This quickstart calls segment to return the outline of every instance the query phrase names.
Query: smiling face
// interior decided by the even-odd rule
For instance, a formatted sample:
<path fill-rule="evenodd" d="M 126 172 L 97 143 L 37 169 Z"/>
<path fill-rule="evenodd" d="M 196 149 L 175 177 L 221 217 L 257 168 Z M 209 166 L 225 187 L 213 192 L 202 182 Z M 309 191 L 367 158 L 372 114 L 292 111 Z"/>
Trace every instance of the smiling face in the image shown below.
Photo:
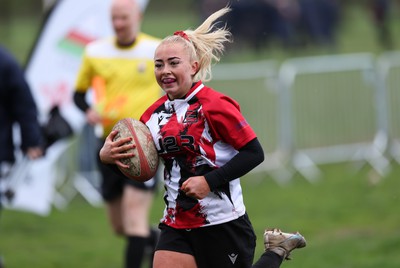
<path fill-rule="evenodd" d="M 183 44 L 184 40 L 179 42 L 164 42 L 156 49 L 154 61 L 155 63 L 155 76 L 157 81 L 160 86 L 167 94 L 170 99 L 175 99 L 184 97 L 190 89 L 193 83 L 193 78 L 197 71 L 199 62 L 191 60 L 187 47 Z"/>
<path fill-rule="evenodd" d="M 138 33 L 140 28 L 141 16 L 140 11 L 138 6 L 134 0 L 115 0 L 112 2 L 111 11 L 112 22 L 113 28 L 115 33 L 119 44 L 128 44 L 132 42 L 136 37 Z"/>

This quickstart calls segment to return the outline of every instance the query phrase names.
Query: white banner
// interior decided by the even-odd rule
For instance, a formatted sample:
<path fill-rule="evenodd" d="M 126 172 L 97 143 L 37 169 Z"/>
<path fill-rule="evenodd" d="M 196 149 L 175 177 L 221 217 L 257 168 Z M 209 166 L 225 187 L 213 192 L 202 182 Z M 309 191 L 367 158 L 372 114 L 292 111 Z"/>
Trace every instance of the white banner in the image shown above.
<path fill-rule="evenodd" d="M 76 133 L 82 129 L 85 123 L 85 119 L 82 112 L 74 105 L 73 98 L 74 86 L 85 45 L 93 40 L 113 34 L 110 12 L 111 0 L 59 0 L 48 15 L 32 52 L 25 70 L 27 80 L 30 86 L 38 108 L 40 121 L 43 125 L 48 120 L 49 112 L 54 105 L 58 105 L 61 113 L 70 124 Z M 57 195 L 60 195 L 55 188 L 59 180 L 63 180 L 62 176 L 71 171 L 66 171 L 64 167 L 56 165 L 56 163 L 78 158 L 71 156 L 71 152 L 67 150 L 71 144 L 66 145 L 65 141 L 59 141 L 48 149 L 46 156 L 38 160 L 33 161 L 12 180 L 15 196 L 12 202 L 5 202 L 5 207 L 9 209 L 24 210 L 45 216 L 49 213 Z M 24 165 L 20 162 L 16 162 L 16 169 Z M 76 192 L 80 189 L 70 189 Z"/>
<path fill-rule="evenodd" d="M 110 9 L 111 0 L 59 0 L 49 15 L 42 30 L 26 67 L 26 77 L 31 87 L 39 110 L 41 123 L 47 122 L 49 110 L 55 105 L 59 105 L 61 113 L 71 125 L 75 131 L 79 131 L 84 123 L 83 113 L 77 109 L 72 99 L 76 77 L 81 61 L 82 54 L 85 46 L 90 41 L 113 34 L 111 22 Z"/>
<path fill-rule="evenodd" d="M 50 147 L 44 157 L 34 160 L 30 160 L 26 157 L 18 160 L 13 167 L 9 175 L 0 180 L 0 191 L 14 193 L 9 200 L 4 194 L 1 201 L 5 208 L 15 210 L 27 211 L 46 216 L 50 213 L 54 197 L 57 192 L 56 188 L 57 180 L 62 179 L 61 176 L 66 176 L 66 170 L 61 170 L 63 165 L 59 165 L 60 157 L 68 151 L 72 145 L 72 140 L 68 139 L 58 141 Z"/>

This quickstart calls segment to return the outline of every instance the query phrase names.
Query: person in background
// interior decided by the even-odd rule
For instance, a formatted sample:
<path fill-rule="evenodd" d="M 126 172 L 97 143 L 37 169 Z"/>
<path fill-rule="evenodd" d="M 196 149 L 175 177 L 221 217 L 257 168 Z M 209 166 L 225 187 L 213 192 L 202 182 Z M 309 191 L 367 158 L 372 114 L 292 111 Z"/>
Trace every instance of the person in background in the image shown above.
<path fill-rule="evenodd" d="M 340 26 L 341 14 L 341 5 L 339 0 L 298 0 L 298 3 L 300 11 L 300 17 L 297 29 L 301 38 L 300 42 L 304 45 L 316 45 L 321 47 L 325 47 L 329 49 L 336 49 L 336 38 L 338 27 Z"/>
<path fill-rule="evenodd" d="M 98 40 L 88 44 L 85 50 L 81 67 L 77 77 L 74 99 L 75 103 L 85 114 L 88 123 L 101 130 L 99 137 L 99 149 L 117 121 L 126 117 L 139 118 L 143 111 L 161 95 L 161 91 L 154 77 L 153 57 L 155 49 L 160 40 L 141 32 L 142 9 L 135 0 L 113 0 L 111 6 L 111 18 L 115 36 Z M 153 253 L 159 230 L 151 228 L 149 220 L 149 213 L 157 186 L 156 177 L 145 183 L 137 182 L 115 173 L 105 165 L 99 162 L 99 169 L 102 178 L 101 185 L 101 193 L 105 201 L 108 217 L 114 232 L 118 235 L 124 236 L 127 240 L 125 255 L 125 268 L 140 268 L 149 245 Z M 94 101 L 92 105 L 87 101 L 86 94 L 91 87 L 94 91 Z M 150 259 L 150 267 L 152 258 L 152 253 Z"/>
<path fill-rule="evenodd" d="M 30 159 L 36 159 L 40 157 L 44 154 L 44 141 L 41 130 L 41 127 L 38 121 L 38 114 L 36 105 L 30 88 L 25 78 L 22 68 L 12 54 L 3 47 L 0 46 L 0 149 L 0 179 L 5 178 L 10 171 L 16 160 L 15 152 L 17 150 L 13 132 L 14 125 L 17 124 L 20 130 L 20 148 L 23 154 Z M 2 201 L 4 197 L 0 188 L 0 213 L 2 208 Z M 0 255 L 0 267 L 4 266 Z M 11 192 L 6 192 L 9 194 L 5 197 L 11 198 Z"/>
<path fill-rule="evenodd" d="M 211 65 L 213 61 L 219 61 L 220 55 L 224 50 L 224 43 L 231 40 L 231 34 L 225 27 L 219 28 L 215 25 L 216 21 L 231 9 L 224 8 L 212 14 L 195 30 L 178 31 L 162 40 L 154 55 L 155 76 L 158 83 L 166 94 L 160 98 L 145 111 L 140 120 L 147 125 L 151 133 L 159 154 L 164 164 L 165 207 L 164 214 L 159 225 L 161 232 L 154 257 L 154 268 L 210 268 L 249 267 L 278 268 L 294 249 L 306 247 L 306 241 L 300 233 L 285 233 L 278 229 L 266 229 L 264 235 L 265 251 L 253 266 L 256 243 L 256 236 L 246 210 L 241 189 L 240 178 L 264 161 L 264 153 L 255 133 L 242 114 L 238 103 L 231 98 L 207 86 L 202 82 L 211 80 Z M 113 130 L 108 136 L 100 152 L 100 159 L 105 163 L 123 168 L 128 167 L 120 161 L 135 156 L 126 150 L 134 148 L 127 138 L 113 141 L 118 132 Z"/>
<path fill-rule="evenodd" d="M 369 6 L 371 13 L 372 21 L 375 27 L 378 43 L 385 49 L 389 50 L 393 48 L 393 40 L 391 31 L 390 26 L 390 14 L 392 6 L 390 0 L 369 0 Z"/>

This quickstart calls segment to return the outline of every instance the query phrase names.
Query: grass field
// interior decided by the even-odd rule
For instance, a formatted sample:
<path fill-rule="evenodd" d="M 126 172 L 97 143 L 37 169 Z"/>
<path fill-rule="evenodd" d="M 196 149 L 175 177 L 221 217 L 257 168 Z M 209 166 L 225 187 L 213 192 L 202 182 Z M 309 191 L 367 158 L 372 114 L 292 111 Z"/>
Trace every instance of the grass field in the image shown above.
<path fill-rule="evenodd" d="M 243 178 L 244 195 L 248 211 L 258 236 L 257 257 L 262 251 L 262 232 L 265 227 L 278 226 L 284 230 L 293 231 L 299 230 L 306 237 L 308 244 L 306 248 L 294 252 L 292 261 L 285 262 L 284 267 L 331 268 L 374 268 L 378 267 L 393 268 L 400 267 L 400 232 L 399 228 L 400 216 L 398 209 L 400 205 L 400 167 L 394 164 L 392 172 L 378 183 L 370 179 L 370 169 L 366 167 L 358 172 L 349 164 L 323 166 L 323 175 L 317 183 L 311 184 L 296 174 L 289 185 L 282 186 L 266 174 L 250 174 Z M 0 224 L 0 250 L 4 257 L 8 267 L 25 268 L 61 268 L 65 267 L 106 268 L 121 267 L 123 240 L 113 236 L 106 222 L 103 208 L 92 207 L 80 198 L 76 198 L 65 211 L 54 210 L 48 218 L 22 212 L 8 210 L 3 212 Z M 152 213 L 152 219 L 155 224 L 160 217 L 162 208 L 161 194 L 157 196 Z"/>
<path fill-rule="evenodd" d="M 398 211 L 400 204 L 400 165 L 393 163 L 391 172 L 384 178 L 377 178 L 368 165 L 359 170 L 350 163 L 322 166 L 322 177 L 315 184 L 311 184 L 297 173 L 287 185 L 278 184 L 269 174 L 249 174 L 242 179 L 245 200 L 248 212 L 258 235 L 257 258 L 263 250 L 262 233 L 265 227 L 278 227 L 288 231 L 301 231 L 308 241 L 307 247 L 293 253 L 294 260 L 286 262 L 282 267 L 311 268 L 374 268 L 378 267 L 391 268 L 400 267 L 400 215 Z M 49 217 L 44 217 L 22 212 L 7 210 L 2 212 L 0 222 L 0 254 L 4 257 L 7 268 L 67 268 L 74 267 L 97 268 L 122 268 L 122 260 L 124 241 L 112 234 L 105 216 L 104 209 L 92 207 L 78 196 L 65 210 L 54 209 Z M 337 52 L 342 53 L 365 51 L 379 53 L 383 50 L 376 44 L 373 32 L 364 13 L 359 9 L 348 9 L 346 13 L 346 25 L 342 28 L 338 38 L 339 46 Z M 5 39 L 2 35 L 2 43 L 15 53 L 20 62 L 25 61 L 41 21 L 36 17 L 26 17 L 13 20 Z M 191 27 L 197 23 L 195 16 L 184 16 L 185 11 L 178 15 L 168 12 L 161 13 L 148 13 L 143 29 L 160 37 L 169 34 L 176 30 Z M 279 60 L 293 56 L 278 46 L 274 46 L 258 53 L 248 50 L 228 54 L 224 61 L 246 61 L 272 58 Z M 163 205 L 161 194 L 158 194 L 152 212 L 152 221 L 155 225 L 161 216 Z M 250 99 L 248 103 L 242 103 L 248 113 L 254 113 L 264 107 L 254 106 Z M 304 55 L 325 53 L 321 50 L 309 48 L 298 53 Z M 273 134 L 267 149 L 272 149 L 277 137 Z M 393 23 L 394 32 L 399 32 L 399 23 Z M 268 117 L 263 120 L 276 120 Z M 163 27 L 159 27 L 161 20 Z"/>

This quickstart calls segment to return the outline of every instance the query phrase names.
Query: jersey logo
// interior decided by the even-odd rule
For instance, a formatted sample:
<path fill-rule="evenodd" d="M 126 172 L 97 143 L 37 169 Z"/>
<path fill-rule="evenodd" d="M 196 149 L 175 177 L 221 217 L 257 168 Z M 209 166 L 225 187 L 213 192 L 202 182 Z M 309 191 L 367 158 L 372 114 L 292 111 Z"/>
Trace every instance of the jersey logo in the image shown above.
<path fill-rule="evenodd" d="M 171 115 L 164 112 L 160 112 L 158 115 L 158 125 L 161 126 L 165 125 L 171 117 Z"/>
<path fill-rule="evenodd" d="M 183 122 L 184 123 L 194 123 L 198 122 L 198 110 L 188 110 L 185 114 L 185 116 Z"/>
<path fill-rule="evenodd" d="M 232 253 L 228 255 L 229 259 L 231 260 L 232 264 L 235 264 L 236 260 L 238 256 L 238 254 L 237 254 Z"/>

